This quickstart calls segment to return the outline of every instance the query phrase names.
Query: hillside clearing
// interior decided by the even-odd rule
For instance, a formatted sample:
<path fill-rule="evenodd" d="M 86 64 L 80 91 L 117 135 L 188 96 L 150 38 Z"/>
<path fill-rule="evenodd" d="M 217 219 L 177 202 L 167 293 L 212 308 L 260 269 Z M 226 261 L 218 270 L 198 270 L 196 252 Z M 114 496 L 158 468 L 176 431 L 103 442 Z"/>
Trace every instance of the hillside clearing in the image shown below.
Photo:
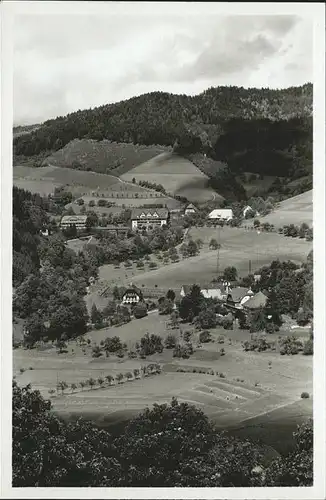
<path fill-rule="evenodd" d="M 239 277 L 243 277 L 249 274 L 249 261 L 251 261 L 251 269 L 254 271 L 276 259 L 283 261 L 291 260 L 299 264 L 303 263 L 312 247 L 312 242 L 308 242 L 295 238 L 286 238 L 276 233 L 264 233 L 263 238 L 255 232 L 241 228 L 223 228 L 221 232 L 220 271 L 229 266 L 237 267 Z M 210 282 L 217 274 L 217 251 L 209 250 L 206 246 L 198 256 L 189 258 L 134 277 L 133 282 L 139 286 L 144 285 L 152 288 L 156 285 L 163 288 L 174 288 L 183 284 L 201 283 Z M 206 241 L 217 236 L 217 230 L 212 228 L 196 228 L 194 233 L 188 232 L 196 235 L 194 239 L 200 237 L 200 230 L 209 231 L 211 236 L 206 237 Z"/>
<path fill-rule="evenodd" d="M 313 190 L 308 191 L 280 202 L 278 207 L 271 213 L 264 217 L 260 218 L 261 222 L 268 222 L 275 225 L 275 227 L 281 227 L 284 225 L 294 224 L 300 226 L 303 222 L 307 223 L 311 228 L 313 224 Z"/>
<path fill-rule="evenodd" d="M 125 172 L 169 149 L 163 146 L 154 146 L 136 145 L 132 143 L 119 143 L 106 140 L 99 141 L 88 139 L 74 139 L 63 148 L 55 152 L 47 157 L 44 163 L 50 165 L 72 168 L 76 162 L 94 172 L 114 175 L 118 176 Z"/>
<path fill-rule="evenodd" d="M 182 196 L 193 202 L 203 202 L 215 199 L 218 195 L 209 186 L 209 178 L 203 173 L 190 161 L 176 154 L 170 153 L 162 153 L 154 158 L 134 168 L 120 177 L 124 180 L 131 181 L 134 177 L 136 182 L 143 181 L 147 181 L 163 185 L 166 191 L 175 195 Z"/>

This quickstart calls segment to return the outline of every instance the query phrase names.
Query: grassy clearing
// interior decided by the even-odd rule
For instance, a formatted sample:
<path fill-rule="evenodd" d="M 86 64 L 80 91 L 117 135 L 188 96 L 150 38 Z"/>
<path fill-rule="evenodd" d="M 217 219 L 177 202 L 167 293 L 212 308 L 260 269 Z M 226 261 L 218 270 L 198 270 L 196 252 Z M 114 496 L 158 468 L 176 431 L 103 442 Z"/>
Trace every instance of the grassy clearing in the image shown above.
<path fill-rule="evenodd" d="M 285 241 L 283 236 L 276 233 L 267 233 L 263 235 L 259 235 L 254 231 L 247 230 L 243 228 L 223 228 L 221 232 L 220 269 L 222 270 L 228 266 L 235 266 L 240 277 L 246 276 L 249 272 L 249 261 L 251 261 L 251 267 L 252 271 L 270 263 L 273 259 L 286 260 L 291 260 L 299 264 L 303 263 L 312 247 L 312 243 L 288 237 Z M 135 276 L 134 281 L 137 285 L 144 284 L 149 287 L 157 286 L 162 288 L 177 287 L 183 284 L 191 284 L 196 283 L 203 284 L 211 281 L 217 272 L 217 252 L 208 250 L 208 242 L 211 237 L 217 238 L 217 231 L 212 228 L 197 228 L 188 232 L 195 239 L 204 235 L 202 239 L 206 238 L 206 244 L 199 255 L 146 273 Z"/>
<path fill-rule="evenodd" d="M 54 153 L 46 159 L 46 163 L 61 167 L 70 167 L 73 162 L 79 162 L 83 165 L 87 165 L 92 171 L 100 173 L 111 173 L 117 176 L 128 171 L 138 165 L 152 158 L 168 149 L 163 146 L 153 146 L 135 145 L 131 143 L 121 143 L 111 142 L 107 140 L 99 141 L 85 139 L 81 140 L 75 139 L 60 150 Z"/>
<path fill-rule="evenodd" d="M 72 192 L 74 196 L 82 197 L 87 205 L 90 200 L 97 202 L 99 198 L 105 198 L 107 201 L 115 203 L 117 207 L 106 208 L 104 207 L 93 207 L 98 213 L 120 211 L 122 206 L 129 207 L 136 207 L 146 204 L 160 204 L 167 205 L 170 209 L 179 207 L 181 203 L 170 197 L 164 195 L 160 195 L 155 191 L 141 187 L 131 182 L 125 182 L 114 176 L 94 172 L 74 170 L 75 169 L 52 166 L 41 167 L 15 166 L 13 169 L 13 181 L 16 186 L 29 190 L 34 193 L 38 193 L 46 195 L 53 193 L 56 187 L 65 186 Z M 72 205 L 76 213 L 79 213 L 80 207 L 74 203 Z"/>
<path fill-rule="evenodd" d="M 311 190 L 280 202 L 279 206 L 271 213 L 264 217 L 260 218 L 261 222 L 268 222 L 275 225 L 275 227 L 281 227 L 284 225 L 293 224 L 300 225 L 304 222 L 308 224 L 311 228 L 313 223 L 313 191 Z"/>
<path fill-rule="evenodd" d="M 215 193 L 208 185 L 208 177 L 204 174 L 192 163 L 188 160 L 172 153 L 162 153 L 156 157 L 140 165 L 120 177 L 124 180 L 130 181 L 134 178 L 138 181 L 146 180 L 152 182 L 163 185 L 167 192 L 173 193 L 175 195 L 183 196 L 194 202 L 203 202 L 215 199 Z"/>

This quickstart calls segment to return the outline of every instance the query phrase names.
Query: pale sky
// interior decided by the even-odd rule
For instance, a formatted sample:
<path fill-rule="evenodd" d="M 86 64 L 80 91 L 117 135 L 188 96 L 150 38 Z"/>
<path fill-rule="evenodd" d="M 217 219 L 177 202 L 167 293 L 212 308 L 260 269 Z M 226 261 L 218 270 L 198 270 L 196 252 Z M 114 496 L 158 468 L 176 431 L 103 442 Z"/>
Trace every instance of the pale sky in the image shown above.
<path fill-rule="evenodd" d="M 117 15 L 113 16 L 55 15 L 33 15 L 16 16 L 14 28 L 14 121 L 15 125 L 36 123 L 80 109 L 91 108 L 157 90 L 181 94 L 197 94 L 212 86 L 227 85 L 281 88 L 300 85 L 313 80 L 312 55 L 312 23 L 310 19 L 286 15 L 270 16 L 224 16 L 218 15 L 202 16 L 139 16 Z"/>

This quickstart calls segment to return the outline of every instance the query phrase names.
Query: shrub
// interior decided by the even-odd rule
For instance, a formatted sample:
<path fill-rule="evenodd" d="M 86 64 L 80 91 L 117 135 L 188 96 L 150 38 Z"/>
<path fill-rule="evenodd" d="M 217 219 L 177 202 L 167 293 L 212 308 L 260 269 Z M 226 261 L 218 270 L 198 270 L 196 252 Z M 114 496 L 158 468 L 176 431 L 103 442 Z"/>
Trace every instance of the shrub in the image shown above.
<path fill-rule="evenodd" d="M 303 349 L 303 347 L 301 341 L 294 336 L 293 335 L 291 336 L 287 336 L 283 338 L 280 338 L 279 344 L 280 346 L 280 354 L 283 355 L 292 355 L 299 354 L 297 353 Z"/>
<path fill-rule="evenodd" d="M 205 309 L 201 311 L 200 311 L 197 318 L 197 322 L 201 328 L 207 329 L 209 328 L 213 328 L 216 326 L 217 322 L 216 317 L 215 310 L 211 309 Z"/>
<path fill-rule="evenodd" d="M 183 338 L 185 342 L 189 342 L 192 336 L 192 332 L 187 330 L 187 332 L 186 330 L 183 334 Z"/>
<path fill-rule="evenodd" d="M 128 357 L 129 359 L 133 359 L 137 358 L 137 353 L 134 351 L 130 350 L 128 353 Z"/>
<path fill-rule="evenodd" d="M 226 378 L 225 374 L 221 372 L 219 374 L 220 379 L 221 378 Z"/>
<path fill-rule="evenodd" d="M 251 340 L 243 342 L 243 347 L 245 351 L 256 351 L 261 352 L 270 349 L 270 344 L 266 339 L 264 336 L 252 335 L 252 336 Z"/>
<path fill-rule="evenodd" d="M 123 350 L 123 346 L 119 337 L 117 336 L 113 336 L 115 337 L 107 338 L 105 339 L 104 344 L 104 350 L 112 353 L 117 352 Z"/>
<path fill-rule="evenodd" d="M 164 342 L 164 344 L 167 349 L 171 349 L 175 347 L 176 345 L 176 339 L 175 335 L 171 334 L 169 334 L 166 338 Z"/>
<path fill-rule="evenodd" d="M 311 314 L 310 312 L 302 308 L 300 308 L 297 314 L 297 322 L 299 326 L 304 326 L 308 323 L 311 318 Z"/>
<path fill-rule="evenodd" d="M 313 353 L 313 339 L 308 339 L 304 344 L 303 350 L 303 354 L 306 355 L 312 355 Z"/>
<path fill-rule="evenodd" d="M 161 353 L 163 350 L 162 338 L 158 335 L 152 334 L 150 336 L 148 332 L 144 337 L 141 338 L 140 345 L 140 352 L 141 356 L 144 355 L 146 356 L 151 355 L 157 353 Z"/>
<path fill-rule="evenodd" d="M 159 308 L 159 314 L 164 315 L 171 314 L 173 311 L 173 302 L 169 299 L 165 297 L 162 297 L 159 301 L 159 305 L 158 310 Z"/>
<path fill-rule="evenodd" d="M 199 338 L 200 343 L 206 343 L 211 342 L 212 338 L 210 332 L 207 330 L 205 330 L 200 333 Z"/>
<path fill-rule="evenodd" d="M 133 311 L 133 314 L 136 319 L 139 319 L 143 317 L 147 316 L 147 309 L 146 304 L 142 303 L 140 303 L 136 305 Z"/>
<path fill-rule="evenodd" d="M 190 348 L 189 350 L 189 346 L 177 344 L 174 349 L 173 353 L 173 357 L 188 359 L 192 353 L 191 350 Z"/>
<path fill-rule="evenodd" d="M 92 350 L 92 357 L 94 358 L 98 358 L 102 356 L 101 348 L 98 346 L 94 346 Z"/>
<path fill-rule="evenodd" d="M 301 398 L 304 399 L 306 399 L 310 397 L 309 393 L 307 392 L 302 392 L 301 394 Z"/>
<path fill-rule="evenodd" d="M 229 317 L 224 317 L 222 321 L 222 325 L 225 330 L 233 330 L 233 319 L 232 319 Z"/>

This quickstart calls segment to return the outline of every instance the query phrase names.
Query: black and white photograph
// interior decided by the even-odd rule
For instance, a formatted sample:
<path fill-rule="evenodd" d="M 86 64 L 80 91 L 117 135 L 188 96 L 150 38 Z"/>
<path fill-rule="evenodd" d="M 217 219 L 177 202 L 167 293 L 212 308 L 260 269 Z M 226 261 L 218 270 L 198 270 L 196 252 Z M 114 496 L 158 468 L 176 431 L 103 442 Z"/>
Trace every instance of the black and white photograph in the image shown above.
<path fill-rule="evenodd" d="M 2 498 L 244 498 L 325 499 L 325 4 L 309 3 L 92 2 L 2 2 L 2 140 L 2 296 Z"/>

